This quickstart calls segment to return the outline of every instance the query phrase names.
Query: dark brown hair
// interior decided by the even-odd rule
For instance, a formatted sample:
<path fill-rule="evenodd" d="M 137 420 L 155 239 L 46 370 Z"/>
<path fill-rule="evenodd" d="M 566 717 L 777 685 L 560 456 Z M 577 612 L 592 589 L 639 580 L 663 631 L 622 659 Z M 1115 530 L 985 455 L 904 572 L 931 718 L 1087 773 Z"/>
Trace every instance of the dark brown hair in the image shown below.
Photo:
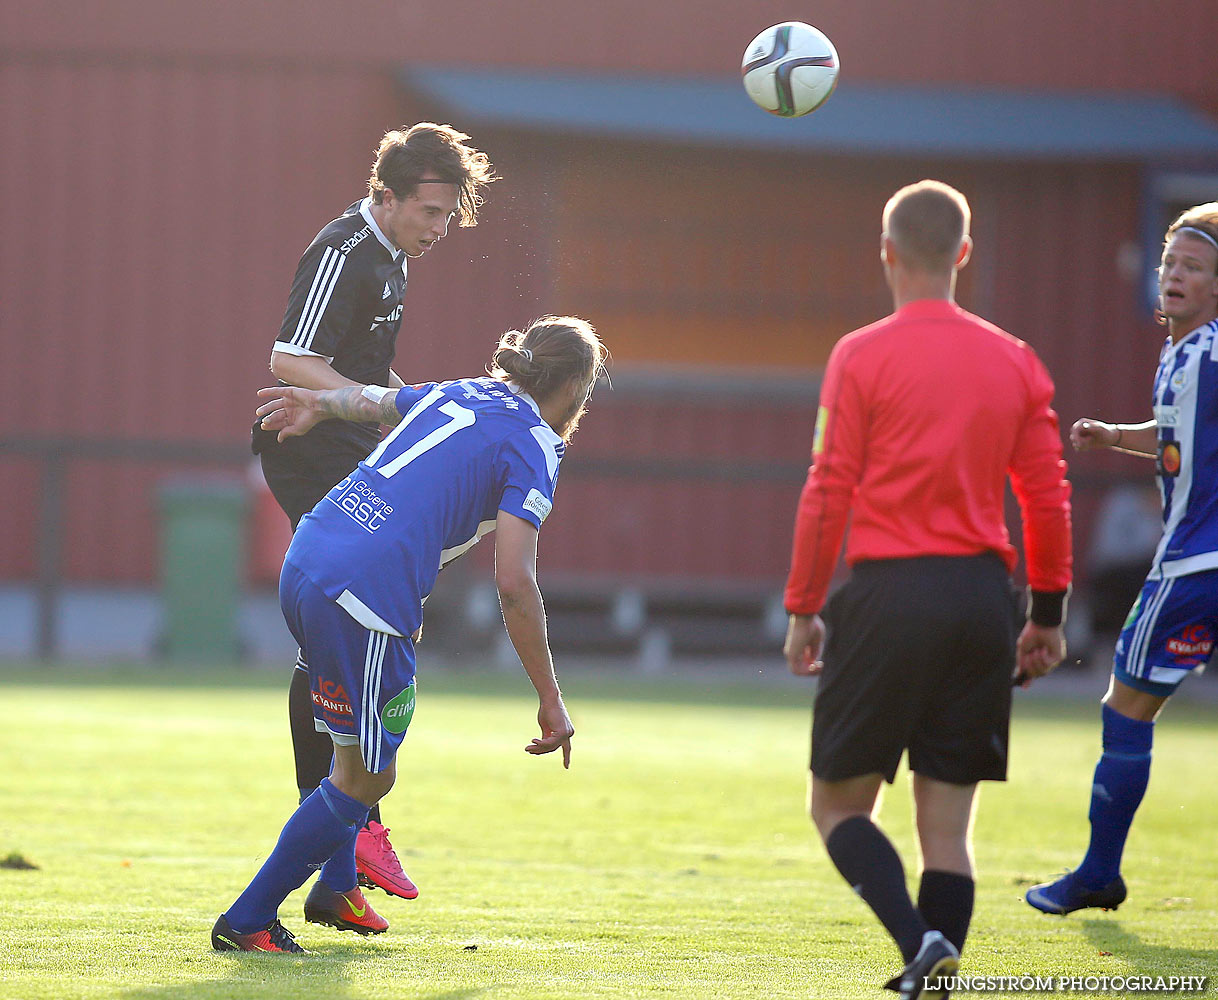
<path fill-rule="evenodd" d="M 403 130 L 387 132 L 378 146 L 369 181 L 369 193 L 374 203 L 381 204 L 388 188 L 399 200 L 415 194 L 419 181 L 428 174 L 445 183 L 456 185 L 458 189 L 458 220 L 460 227 L 476 225 L 478 209 L 483 202 L 483 189 L 497 179 L 487 155 L 465 144 L 469 136 L 447 125 L 422 122 Z"/>

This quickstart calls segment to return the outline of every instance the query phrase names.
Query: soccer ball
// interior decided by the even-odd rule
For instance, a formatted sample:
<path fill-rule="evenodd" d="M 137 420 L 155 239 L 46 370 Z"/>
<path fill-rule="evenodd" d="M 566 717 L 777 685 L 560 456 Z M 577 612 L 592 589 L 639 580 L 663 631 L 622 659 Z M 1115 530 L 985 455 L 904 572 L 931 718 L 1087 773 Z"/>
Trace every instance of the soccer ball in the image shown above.
<path fill-rule="evenodd" d="M 802 22 L 793 21 L 780 23 L 764 30 L 750 43 L 745 52 L 741 69 L 743 84 L 748 96 L 762 109 L 781 117 L 793 117 L 805 115 L 819 108 L 833 92 L 838 78 L 840 64 L 836 50 L 827 36 L 815 27 Z"/>

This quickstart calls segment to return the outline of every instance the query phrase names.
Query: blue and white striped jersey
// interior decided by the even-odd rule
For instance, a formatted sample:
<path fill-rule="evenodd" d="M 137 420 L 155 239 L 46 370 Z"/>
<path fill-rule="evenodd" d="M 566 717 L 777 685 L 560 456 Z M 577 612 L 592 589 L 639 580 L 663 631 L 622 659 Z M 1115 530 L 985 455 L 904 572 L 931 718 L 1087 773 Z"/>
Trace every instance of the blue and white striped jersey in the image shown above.
<path fill-rule="evenodd" d="M 408 636 L 421 624 L 423 604 L 442 566 L 463 553 L 495 527 L 498 511 L 506 511 L 539 527 L 551 509 L 564 442 L 542 419 L 534 399 L 497 380 L 482 378 L 406 387 L 397 392 L 396 404 L 403 419 L 350 475 L 331 490 L 300 523 L 285 557 L 366 628 Z"/>
<path fill-rule="evenodd" d="M 1218 568 L 1218 319 L 1202 326 L 1174 344 L 1169 337 L 1161 353 L 1154 385 L 1154 413 L 1158 436 L 1157 474 L 1163 505 L 1163 533 L 1150 574 L 1151 578 L 1168 578 Z"/>

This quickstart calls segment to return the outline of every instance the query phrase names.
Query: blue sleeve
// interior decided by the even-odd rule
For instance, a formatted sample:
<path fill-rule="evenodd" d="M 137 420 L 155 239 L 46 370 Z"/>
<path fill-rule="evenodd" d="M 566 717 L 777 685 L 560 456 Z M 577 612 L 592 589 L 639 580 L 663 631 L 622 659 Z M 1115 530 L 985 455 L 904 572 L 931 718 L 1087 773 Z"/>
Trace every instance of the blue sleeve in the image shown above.
<path fill-rule="evenodd" d="M 522 518 L 539 528 L 551 511 L 560 457 L 547 437 L 553 434 L 526 432 L 512 437 L 504 442 L 499 454 L 501 481 L 504 485 L 498 509 Z"/>
<path fill-rule="evenodd" d="M 415 385 L 408 385 L 399 389 L 395 397 L 395 405 L 400 415 L 404 417 L 412 406 L 436 387 L 436 383 L 424 383 Z"/>

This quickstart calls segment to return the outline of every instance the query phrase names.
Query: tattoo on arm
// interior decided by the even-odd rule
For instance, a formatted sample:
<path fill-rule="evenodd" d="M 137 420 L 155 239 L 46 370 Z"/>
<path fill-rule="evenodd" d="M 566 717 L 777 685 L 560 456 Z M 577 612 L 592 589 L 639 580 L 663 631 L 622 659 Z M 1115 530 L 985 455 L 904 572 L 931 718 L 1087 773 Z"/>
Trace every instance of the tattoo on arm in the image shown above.
<path fill-rule="evenodd" d="M 323 391 L 318 398 L 319 407 L 329 416 L 345 420 L 363 422 L 374 422 L 389 425 L 396 425 L 401 419 L 395 404 L 396 393 L 387 394 L 379 404 L 363 396 L 361 385 Z"/>
<path fill-rule="evenodd" d="M 402 417 L 396 406 L 396 392 L 384 397 L 379 405 L 379 422 L 387 426 L 395 426 L 401 421 Z"/>

